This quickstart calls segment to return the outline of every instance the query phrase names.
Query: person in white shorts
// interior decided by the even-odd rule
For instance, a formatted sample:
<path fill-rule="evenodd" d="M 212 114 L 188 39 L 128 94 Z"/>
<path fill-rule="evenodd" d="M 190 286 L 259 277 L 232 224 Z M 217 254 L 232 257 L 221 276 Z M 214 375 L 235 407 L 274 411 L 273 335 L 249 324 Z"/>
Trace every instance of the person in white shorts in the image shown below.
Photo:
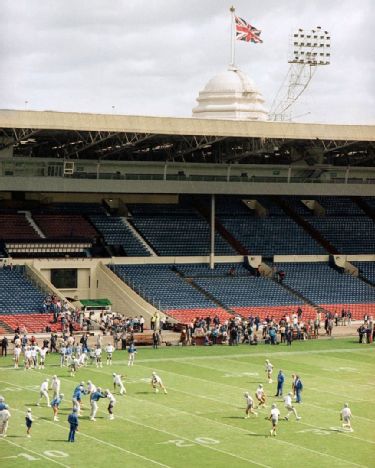
<path fill-rule="evenodd" d="M 89 398 L 92 396 L 90 395 L 97 391 L 97 387 L 93 384 L 91 380 L 89 380 L 88 379 L 87 384 L 86 394 L 89 395 Z"/>
<path fill-rule="evenodd" d="M 258 402 L 258 408 L 262 407 L 266 407 L 265 402 L 266 404 L 266 396 L 264 392 L 263 385 L 261 384 L 260 383 L 256 391 L 255 395 Z"/>
<path fill-rule="evenodd" d="M 350 409 L 348 403 L 345 403 L 343 408 L 340 413 L 340 419 L 342 422 L 342 427 L 347 429 L 351 432 L 353 432 L 353 428 L 351 426 L 351 421 L 352 417 L 353 417 Z"/>
<path fill-rule="evenodd" d="M 105 396 L 109 399 L 108 411 L 109 415 L 109 419 L 112 420 L 114 419 L 113 409 L 116 403 L 116 399 L 115 398 L 109 390 L 110 389 L 106 389 L 105 394 L 104 392 Z"/>
<path fill-rule="evenodd" d="M 48 349 L 47 347 L 45 348 L 39 348 L 39 353 L 40 357 L 39 364 L 39 369 L 43 369 L 45 368 L 45 364 L 46 354 L 48 353 Z"/>
<path fill-rule="evenodd" d="M 0 411 L 0 437 L 5 437 L 7 436 L 7 432 L 9 420 L 11 416 L 11 415 L 8 409 L 6 408 Z"/>
<path fill-rule="evenodd" d="M 96 367 L 102 367 L 102 350 L 100 346 L 96 346 L 98 347 L 95 349 Z"/>
<path fill-rule="evenodd" d="M 162 389 L 165 395 L 166 393 L 167 395 L 167 391 L 163 383 L 161 378 L 155 373 L 157 372 L 152 372 L 151 382 L 152 388 L 153 388 L 155 393 L 158 393 L 159 391 L 158 387 Z"/>
<path fill-rule="evenodd" d="M 81 353 L 78 359 L 79 361 L 79 365 L 80 367 L 85 366 L 87 366 L 87 358 L 88 360 L 87 352 L 85 351 Z"/>
<path fill-rule="evenodd" d="M 246 419 L 249 418 L 250 413 L 255 415 L 255 416 L 259 415 L 254 411 L 254 402 L 252 398 L 249 393 L 250 392 L 245 392 L 244 395 L 244 397 L 246 401 L 246 409 L 244 418 Z"/>
<path fill-rule="evenodd" d="M 59 397 L 60 393 L 61 382 L 57 375 L 55 375 L 52 377 L 51 384 L 51 388 L 53 391 L 53 396 L 52 398 L 54 399 L 58 397 Z"/>
<path fill-rule="evenodd" d="M 289 420 L 290 415 L 292 412 L 295 416 L 297 421 L 301 419 L 300 415 L 299 417 L 295 408 L 292 403 L 292 399 L 293 395 L 292 392 L 290 392 L 284 397 L 284 401 L 285 407 L 286 408 L 288 412 L 286 416 L 285 417 L 286 420 Z"/>
<path fill-rule="evenodd" d="M 45 397 L 47 401 L 47 406 L 50 407 L 50 402 L 48 392 L 49 379 L 45 379 L 41 385 L 40 388 L 40 397 L 37 403 L 37 406 L 40 406 L 40 403 L 43 397 Z"/>
<path fill-rule="evenodd" d="M 19 366 L 19 361 L 21 353 L 21 351 L 22 351 L 20 346 L 15 346 L 14 351 L 14 368 L 18 368 Z"/>
<path fill-rule="evenodd" d="M 113 378 L 113 385 L 114 391 L 116 391 L 116 387 L 119 387 L 120 391 L 120 395 L 126 394 L 126 390 L 125 388 L 122 380 L 123 376 L 119 374 L 114 373 L 112 374 Z"/>
<path fill-rule="evenodd" d="M 32 369 L 33 363 L 33 361 L 31 349 L 30 347 L 26 347 L 24 353 L 24 369 Z"/>
<path fill-rule="evenodd" d="M 114 350 L 114 346 L 112 344 L 108 344 L 105 349 L 106 353 L 106 365 L 112 365 L 112 357 Z"/>
<path fill-rule="evenodd" d="M 278 409 L 276 403 L 272 404 L 271 412 L 268 418 L 271 422 L 272 424 L 272 428 L 270 431 L 270 435 L 276 436 L 276 430 L 278 423 L 280 415 L 280 411 Z"/>
<path fill-rule="evenodd" d="M 268 383 L 272 383 L 273 382 L 272 378 L 273 366 L 269 360 L 267 359 L 265 363 L 265 371 L 267 375 L 268 381 Z"/>

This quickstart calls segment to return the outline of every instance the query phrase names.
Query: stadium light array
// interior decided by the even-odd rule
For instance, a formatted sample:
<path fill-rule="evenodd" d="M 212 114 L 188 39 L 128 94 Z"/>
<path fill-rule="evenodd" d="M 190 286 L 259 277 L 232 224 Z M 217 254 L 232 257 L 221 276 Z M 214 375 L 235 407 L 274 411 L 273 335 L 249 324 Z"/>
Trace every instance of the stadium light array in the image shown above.
<path fill-rule="evenodd" d="M 301 64 L 314 66 L 330 64 L 330 38 L 330 33 L 324 30 L 318 25 L 314 30 L 308 30 L 298 29 L 292 36 L 292 56 L 288 62 L 291 63 Z"/>

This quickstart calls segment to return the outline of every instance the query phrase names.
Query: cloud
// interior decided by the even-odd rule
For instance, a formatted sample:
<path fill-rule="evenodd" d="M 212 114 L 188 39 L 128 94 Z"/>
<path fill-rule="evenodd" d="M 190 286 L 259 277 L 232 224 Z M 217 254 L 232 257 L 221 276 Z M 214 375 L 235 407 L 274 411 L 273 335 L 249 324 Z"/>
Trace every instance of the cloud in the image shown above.
<path fill-rule="evenodd" d="M 64 111 L 110 113 L 113 105 L 118 113 L 133 114 L 190 116 L 198 94 L 210 78 L 227 67 L 230 57 L 230 17 L 227 0 L 190 1 L 176 0 L 79 0 L 50 0 L 46 3 L 35 0 L 3 0 L 0 21 L 0 53 L 3 71 L 0 76 L 0 108 L 23 108 L 27 99 L 29 108 L 40 110 L 51 109 Z M 332 65 L 318 70 L 304 96 L 296 106 L 294 115 L 307 114 L 303 120 L 340 123 L 375 123 L 374 92 L 374 56 L 371 19 L 375 13 L 372 0 L 365 0 L 355 3 L 350 0 L 340 0 L 305 2 L 295 0 L 250 2 L 239 0 L 235 3 L 237 13 L 262 30 L 263 44 L 257 45 L 236 42 L 236 64 L 256 82 L 269 107 L 288 70 L 288 43 L 290 34 L 298 27 L 311 28 L 320 25 L 330 31 L 332 36 Z"/>

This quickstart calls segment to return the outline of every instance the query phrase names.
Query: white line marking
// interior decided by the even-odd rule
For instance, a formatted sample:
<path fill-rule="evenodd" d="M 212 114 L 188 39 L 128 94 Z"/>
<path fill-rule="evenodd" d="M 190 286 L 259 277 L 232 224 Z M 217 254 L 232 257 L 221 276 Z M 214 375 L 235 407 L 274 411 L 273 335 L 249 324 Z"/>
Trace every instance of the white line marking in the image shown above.
<path fill-rule="evenodd" d="M 2 438 L 0 439 L 23 450 L 34 454 L 49 460 L 50 461 L 66 468 L 70 468 L 69 465 L 66 465 L 55 460 L 54 459 L 47 456 L 42 453 L 40 453 L 30 449 L 11 441 L 7 438 Z"/>
<path fill-rule="evenodd" d="M 170 435 L 174 437 L 178 437 L 210 450 L 222 453 L 241 460 L 246 461 L 258 466 L 265 468 L 272 468 L 272 467 L 241 456 L 233 453 L 197 442 L 184 436 L 179 435 L 171 432 L 141 423 L 130 418 L 125 418 L 121 416 L 117 416 L 117 419 L 121 419 L 132 423 L 152 430 Z M 84 433 L 80 432 L 81 435 L 118 449 L 164 467 L 172 468 L 168 466 L 158 462 L 154 460 L 149 459 L 141 455 L 129 451 L 105 441 L 94 437 Z M 37 390 L 31 390 L 21 386 L 12 383 L 13 386 L 22 388 L 28 391 L 37 392 Z M 49 421 L 44 421 L 46 422 L 60 427 L 64 427 L 63 426 Z M 99 410 L 100 413 L 105 413 L 105 411 Z M 9 384 L 9 382 L 3 381 L 2 382 Z M 42 373 L 41 374 L 49 375 L 50 374 Z M 61 379 L 68 380 L 63 378 Z"/>

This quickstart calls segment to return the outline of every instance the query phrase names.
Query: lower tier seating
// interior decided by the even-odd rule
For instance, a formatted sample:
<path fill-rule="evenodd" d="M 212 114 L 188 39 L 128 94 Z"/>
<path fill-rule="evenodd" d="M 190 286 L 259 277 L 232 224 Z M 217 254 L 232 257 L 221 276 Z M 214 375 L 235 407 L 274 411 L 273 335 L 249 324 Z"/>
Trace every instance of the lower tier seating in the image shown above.
<path fill-rule="evenodd" d="M 1 314 L 1 319 L 4 323 L 14 330 L 18 327 L 22 330 L 23 328 L 26 329 L 27 333 L 37 333 L 44 332 L 47 326 L 49 326 L 53 332 L 61 331 L 61 323 L 52 323 L 53 318 L 53 314 L 19 314 L 11 315 Z"/>

